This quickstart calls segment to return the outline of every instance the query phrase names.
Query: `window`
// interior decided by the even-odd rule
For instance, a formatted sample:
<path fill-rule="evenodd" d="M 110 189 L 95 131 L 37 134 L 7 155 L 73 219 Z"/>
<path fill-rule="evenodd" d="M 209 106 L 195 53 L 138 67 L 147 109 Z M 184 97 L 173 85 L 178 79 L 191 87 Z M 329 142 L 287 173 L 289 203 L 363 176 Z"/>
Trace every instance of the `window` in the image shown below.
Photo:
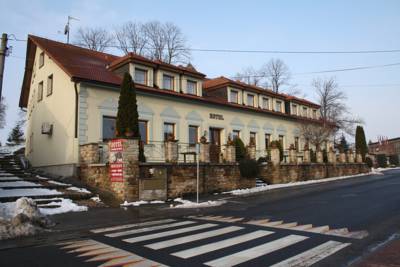
<path fill-rule="evenodd" d="M 175 124 L 171 123 L 164 123 L 164 141 L 168 140 L 169 135 L 170 136 L 174 138 L 172 139 L 175 139 Z"/>
<path fill-rule="evenodd" d="M 47 83 L 47 96 L 50 96 L 52 94 L 53 90 L 53 75 L 49 75 L 51 76 L 48 76 Z"/>
<path fill-rule="evenodd" d="M 250 132 L 250 144 L 252 144 L 256 145 L 256 132 Z"/>
<path fill-rule="evenodd" d="M 236 138 L 240 138 L 240 130 L 233 130 L 232 133 L 232 140 L 235 140 Z"/>
<path fill-rule="evenodd" d="M 263 97 L 262 102 L 262 108 L 265 109 L 269 109 L 269 99 L 265 97 Z"/>
<path fill-rule="evenodd" d="M 308 113 L 307 107 L 303 107 L 303 116 L 306 117 L 307 117 L 307 113 Z"/>
<path fill-rule="evenodd" d="M 137 83 L 145 85 L 147 84 L 147 70 L 139 69 L 140 68 L 135 68 L 135 74 L 134 81 Z"/>
<path fill-rule="evenodd" d="M 298 105 L 294 104 L 292 106 L 292 113 L 293 115 L 297 115 L 297 106 Z"/>
<path fill-rule="evenodd" d="M 295 137 L 294 139 L 295 143 L 294 145 L 297 152 L 298 150 L 299 152 L 299 137 Z"/>
<path fill-rule="evenodd" d="M 195 126 L 189 125 L 189 143 L 190 145 L 194 145 L 194 144 L 198 143 L 198 126 Z"/>
<path fill-rule="evenodd" d="M 143 144 L 147 144 L 148 142 L 148 122 L 143 120 L 139 120 L 139 130 L 141 141 Z"/>
<path fill-rule="evenodd" d="M 317 110 L 313 110 L 313 118 L 316 119 L 317 119 Z"/>
<path fill-rule="evenodd" d="M 103 140 L 108 140 L 114 138 L 116 135 L 116 118 L 114 117 L 109 117 L 105 116 L 103 117 L 103 121 L 102 130 Z"/>
<path fill-rule="evenodd" d="M 232 90 L 230 92 L 230 97 L 229 101 L 233 103 L 239 103 L 239 95 L 238 91 Z"/>
<path fill-rule="evenodd" d="M 43 98 L 43 81 L 39 83 L 38 86 L 38 97 L 37 99 L 39 103 Z"/>
<path fill-rule="evenodd" d="M 197 95 L 197 82 L 193 81 L 187 80 L 187 93 L 190 94 Z"/>
<path fill-rule="evenodd" d="M 280 101 L 276 101 L 275 110 L 275 111 L 280 112 L 282 111 L 282 102 Z"/>
<path fill-rule="evenodd" d="M 265 134 L 265 149 L 269 149 L 271 140 L 271 135 L 269 134 Z"/>
<path fill-rule="evenodd" d="M 164 73 L 163 78 L 163 89 L 172 90 L 174 89 L 174 78 L 173 76 L 165 75 Z"/>
<path fill-rule="evenodd" d="M 44 52 L 41 52 L 39 56 L 39 68 L 41 68 L 44 64 Z"/>
<path fill-rule="evenodd" d="M 283 135 L 279 135 L 279 142 L 281 145 L 284 150 L 284 136 Z"/>
<path fill-rule="evenodd" d="M 249 106 L 253 106 L 254 108 L 255 96 L 251 94 L 247 94 L 247 105 Z"/>

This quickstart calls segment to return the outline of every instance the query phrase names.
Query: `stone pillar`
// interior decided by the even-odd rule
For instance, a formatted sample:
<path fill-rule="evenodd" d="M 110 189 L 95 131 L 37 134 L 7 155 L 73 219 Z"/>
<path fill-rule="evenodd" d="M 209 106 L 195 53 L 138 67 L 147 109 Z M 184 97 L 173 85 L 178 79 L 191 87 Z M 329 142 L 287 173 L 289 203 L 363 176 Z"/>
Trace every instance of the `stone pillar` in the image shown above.
<path fill-rule="evenodd" d="M 363 161 L 362 154 L 358 153 L 356 155 L 356 162 L 359 163 L 363 163 Z"/>
<path fill-rule="evenodd" d="M 79 149 L 80 155 L 80 163 L 83 164 L 88 164 L 99 163 L 100 158 L 100 154 L 99 147 L 98 143 L 91 143 L 89 144 L 81 145 Z"/>
<path fill-rule="evenodd" d="M 165 147 L 165 161 L 168 162 L 173 163 L 177 163 L 179 154 L 178 153 L 178 142 L 176 141 L 167 141 L 164 143 Z"/>
<path fill-rule="evenodd" d="M 328 163 L 335 164 L 336 164 L 336 154 L 332 147 L 331 146 L 328 152 Z"/>
<path fill-rule="evenodd" d="M 110 151 L 109 155 L 111 188 L 118 198 L 123 201 L 137 201 L 139 198 L 139 141 L 136 139 L 116 139 L 109 142 Z M 122 174 L 123 175 L 116 175 L 114 174 Z"/>
<path fill-rule="evenodd" d="M 291 146 L 290 144 L 289 153 L 289 163 L 292 164 L 297 164 L 297 157 L 296 152 L 297 154 L 296 148 L 295 150 L 293 143 Z"/>
<path fill-rule="evenodd" d="M 323 160 L 323 153 L 319 148 L 316 152 L 316 159 L 317 163 L 321 163 L 325 162 Z"/>
<path fill-rule="evenodd" d="M 304 153 L 303 158 L 303 163 L 309 163 L 311 162 L 311 158 L 310 151 L 311 150 L 307 149 L 305 151 L 304 149 L 303 155 Z"/>
<path fill-rule="evenodd" d="M 354 163 L 354 154 L 352 150 L 349 150 L 347 154 L 348 162 L 349 163 Z"/>
<path fill-rule="evenodd" d="M 256 146 L 251 144 L 246 147 L 248 157 L 251 159 L 256 159 Z"/>
<path fill-rule="evenodd" d="M 208 143 L 201 143 L 200 142 L 199 161 L 205 163 L 209 163 L 210 161 L 210 144 Z"/>
<path fill-rule="evenodd" d="M 234 145 L 229 145 L 231 144 L 227 145 L 226 146 L 225 157 L 225 161 L 229 163 L 237 162 L 236 161 L 236 150 Z"/>
<path fill-rule="evenodd" d="M 280 163 L 280 153 L 279 148 L 278 148 L 275 146 L 271 147 L 271 161 L 273 165 L 279 165 Z"/>
<path fill-rule="evenodd" d="M 342 163 L 346 163 L 346 154 L 345 153 L 341 151 L 339 155 L 339 162 Z"/>

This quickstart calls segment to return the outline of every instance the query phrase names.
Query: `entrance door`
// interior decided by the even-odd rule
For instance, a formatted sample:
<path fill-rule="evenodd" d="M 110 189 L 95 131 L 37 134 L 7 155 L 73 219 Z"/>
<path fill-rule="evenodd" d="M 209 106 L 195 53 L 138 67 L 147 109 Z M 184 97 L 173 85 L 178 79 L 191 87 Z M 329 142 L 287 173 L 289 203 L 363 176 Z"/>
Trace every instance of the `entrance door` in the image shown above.
<path fill-rule="evenodd" d="M 217 128 L 211 128 L 211 126 L 209 130 L 210 136 L 210 161 L 215 163 L 219 163 L 220 159 L 221 147 L 221 129 Z"/>

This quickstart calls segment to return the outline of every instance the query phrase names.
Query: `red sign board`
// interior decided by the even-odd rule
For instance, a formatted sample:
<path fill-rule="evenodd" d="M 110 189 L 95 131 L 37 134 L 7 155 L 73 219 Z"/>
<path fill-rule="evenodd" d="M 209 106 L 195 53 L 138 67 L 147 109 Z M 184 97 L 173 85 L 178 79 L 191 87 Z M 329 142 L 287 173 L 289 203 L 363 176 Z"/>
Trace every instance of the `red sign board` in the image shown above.
<path fill-rule="evenodd" d="M 115 139 L 110 142 L 109 148 L 110 152 L 110 178 L 111 182 L 123 182 L 123 159 L 122 155 L 123 147 L 123 140 L 119 139 Z"/>

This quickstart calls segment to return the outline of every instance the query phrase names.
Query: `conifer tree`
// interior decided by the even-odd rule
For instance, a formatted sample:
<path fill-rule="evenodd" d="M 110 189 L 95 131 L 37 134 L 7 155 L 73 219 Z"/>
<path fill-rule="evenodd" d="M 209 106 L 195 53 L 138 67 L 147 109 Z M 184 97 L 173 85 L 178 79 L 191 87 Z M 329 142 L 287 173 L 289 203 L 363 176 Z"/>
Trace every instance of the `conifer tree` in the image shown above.
<path fill-rule="evenodd" d="M 339 150 L 342 152 L 347 152 L 349 150 L 349 146 L 346 139 L 344 135 L 342 134 L 339 145 L 338 146 Z"/>
<path fill-rule="evenodd" d="M 130 74 L 125 72 L 121 86 L 118 108 L 116 123 L 116 136 L 120 138 L 137 138 L 139 141 L 139 161 L 145 162 L 146 160 L 144 153 L 144 148 L 143 143 L 139 140 L 141 140 L 139 128 L 139 118 L 137 106 L 136 93 L 135 85 Z"/>
<path fill-rule="evenodd" d="M 364 130 L 362 126 L 357 126 L 356 130 L 355 141 L 356 151 L 357 153 L 361 153 L 363 160 L 365 160 L 365 157 L 368 152 L 368 147 L 365 136 Z"/>
<path fill-rule="evenodd" d="M 11 131 L 7 139 L 7 145 L 13 146 L 14 145 L 18 145 L 24 142 L 25 141 L 24 134 L 23 129 L 22 131 L 23 124 L 21 121 L 17 121 L 16 124 Z"/>

